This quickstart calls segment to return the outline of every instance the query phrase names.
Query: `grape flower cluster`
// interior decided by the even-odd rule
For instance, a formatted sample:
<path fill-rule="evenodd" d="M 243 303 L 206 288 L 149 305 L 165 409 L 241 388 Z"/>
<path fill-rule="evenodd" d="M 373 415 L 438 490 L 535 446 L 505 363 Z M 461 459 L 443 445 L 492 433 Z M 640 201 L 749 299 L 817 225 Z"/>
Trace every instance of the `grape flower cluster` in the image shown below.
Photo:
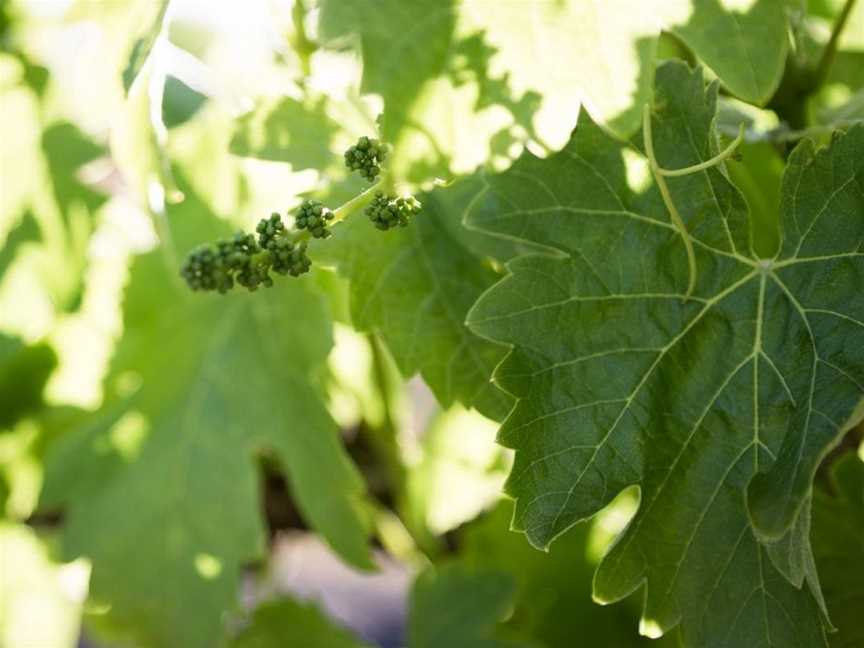
<path fill-rule="evenodd" d="M 330 236 L 331 232 L 326 225 L 334 218 L 334 212 L 326 207 L 321 202 L 309 199 L 305 201 L 298 210 L 295 220 L 295 226 L 297 229 L 306 230 L 315 238 L 326 238 Z"/>
<path fill-rule="evenodd" d="M 381 168 L 387 156 L 387 147 L 377 139 L 364 136 L 359 139 L 357 143 L 346 150 L 344 155 L 346 167 L 352 171 L 359 171 L 362 177 L 370 182 L 374 182 L 381 172 Z"/>
<path fill-rule="evenodd" d="M 260 286 L 270 287 L 274 284 L 270 272 L 282 275 L 300 276 L 310 270 L 311 262 L 307 254 L 307 238 L 325 239 L 331 236 L 330 226 L 364 205 L 366 214 L 377 229 L 382 230 L 407 226 L 421 208 L 420 202 L 411 195 L 397 196 L 370 188 L 334 212 L 318 201 L 310 199 L 303 202 L 294 215 L 294 230 L 289 232 L 278 212 L 258 222 L 254 233 L 238 232 L 233 238 L 198 247 L 189 254 L 181 269 L 181 275 L 192 290 L 227 292 L 238 284 L 253 292 Z M 349 170 L 358 172 L 367 180 L 374 183 L 381 174 L 383 163 L 387 156 L 387 147 L 375 138 L 363 137 L 345 152 L 345 163 Z"/>
<path fill-rule="evenodd" d="M 398 196 L 387 195 L 379 191 L 375 195 L 371 204 L 364 211 L 378 230 L 387 230 L 397 226 L 404 227 L 410 223 L 411 218 L 419 212 L 422 204 L 412 196 Z"/>
<path fill-rule="evenodd" d="M 181 275 L 193 291 L 217 291 L 223 294 L 238 284 L 253 292 L 260 286 L 270 287 L 274 284 L 269 271 L 284 275 L 298 276 L 310 270 L 311 263 L 307 255 L 305 242 L 294 242 L 286 230 L 279 214 L 275 213 L 268 219 L 261 219 L 256 228 L 258 239 L 252 234 L 239 232 L 231 239 L 219 241 L 213 246 L 206 245 L 198 248 L 190 254 L 181 269 Z"/>

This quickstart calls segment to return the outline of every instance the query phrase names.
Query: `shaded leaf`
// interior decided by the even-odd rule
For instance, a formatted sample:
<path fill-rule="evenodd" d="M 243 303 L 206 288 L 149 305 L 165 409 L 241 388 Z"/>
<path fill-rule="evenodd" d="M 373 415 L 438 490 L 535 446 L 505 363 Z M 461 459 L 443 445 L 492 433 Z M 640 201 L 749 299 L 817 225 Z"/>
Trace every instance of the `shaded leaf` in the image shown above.
<path fill-rule="evenodd" d="M 288 598 L 281 598 L 259 605 L 255 610 L 249 625 L 237 634 L 229 643 L 230 648 L 283 648 L 289 646 L 302 646 L 302 648 L 362 648 L 367 645 L 326 617 L 324 613 L 313 603 L 304 603 Z"/>
<path fill-rule="evenodd" d="M 864 562 L 860 559 L 864 552 L 864 463 L 853 453 L 849 453 L 834 465 L 831 476 L 831 491 L 825 488 L 816 489 L 814 505 L 814 550 L 832 621 L 839 631 L 828 636 L 832 648 L 853 648 L 864 644 L 864 624 L 861 617 L 861 611 L 864 607 Z"/>
<path fill-rule="evenodd" d="M 461 215 L 479 187 L 467 181 L 453 187 L 417 195 L 424 207 L 408 228 L 385 232 L 377 231 L 363 214 L 358 214 L 335 230 L 333 239 L 323 246 L 317 258 L 330 260 L 350 279 L 351 312 L 354 325 L 363 330 L 375 330 L 385 340 L 403 374 L 407 376 L 419 372 L 445 408 L 455 401 L 474 407 L 490 418 L 501 420 L 510 408 L 511 400 L 492 385 L 489 378 L 506 350 L 473 334 L 464 324 L 466 313 L 480 294 L 495 282 L 499 276 L 485 262 L 482 245 L 501 253 L 506 246 L 489 241 L 489 237 L 468 232 L 460 224 Z"/>
<path fill-rule="evenodd" d="M 417 577 L 411 591 L 408 628 L 410 648 L 515 648 L 524 644 L 495 638 L 495 627 L 505 616 L 511 604 L 514 591 L 514 583 L 508 575 L 500 572 L 475 571 L 456 564 L 427 569 Z"/>

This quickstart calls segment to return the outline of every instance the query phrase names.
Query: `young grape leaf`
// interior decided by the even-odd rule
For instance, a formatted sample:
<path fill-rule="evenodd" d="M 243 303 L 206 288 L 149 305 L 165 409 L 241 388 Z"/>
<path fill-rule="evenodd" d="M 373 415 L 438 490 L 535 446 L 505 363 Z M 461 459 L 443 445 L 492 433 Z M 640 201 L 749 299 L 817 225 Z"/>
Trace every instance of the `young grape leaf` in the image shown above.
<path fill-rule="evenodd" d="M 861 611 L 864 607 L 864 563 L 861 559 L 864 554 L 864 462 L 852 453 L 838 461 L 831 472 L 831 491 L 824 488 L 817 489 L 814 498 L 814 550 L 832 620 L 838 632 L 828 636 L 832 648 L 853 648 L 864 645 L 864 622 L 861 617 Z"/>
<path fill-rule="evenodd" d="M 787 22 L 786 17 L 788 0 L 757 0 L 745 3 L 735 0 L 693 0 L 692 13 L 685 24 L 672 25 L 671 30 L 693 49 L 700 59 L 716 73 L 726 87 L 735 95 L 751 103 L 764 104 L 776 90 L 783 74 L 788 46 Z"/>
<path fill-rule="evenodd" d="M 302 603 L 286 597 L 263 603 L 256 608 L 249 624 L 240 631 L 229 643 L 229 648 L 283 648 L 289 646 L 301 646 L 305 648 L 363 648 L 368 646 L 352 635 L 349 631 L 338 626 L 312 603 Z"/>
<path fill-rule="evenodd" d="M 383 337 L 402 373 L 409 376 L 419 371 L 443 407 L 458 401 L 496 420 L 503 420 L 513 401 L 490 383 L 492 372 L 505 353 L 505 348 L 476 336 L 464 324 L 466 312 L 482 293 L 500 277 L 484 262 L 483 245 L 489 250 L 488 238 L 467 232 L 460 224 L 461 214 L 479 188 L 476 183 L 466 182 L 418 196 L 424 208 L 408 227 L 388 232 L 377 231 L 362 213 L 337 229 L 317 258 L 333 261 L 350 280 L 351 312 L 354 325 L 363 330 L 374 330 Z M 507 253 L 499 243 L 494 248 L 495 253 Z"/>
<path fill-rule="evenodd" d="M 776 260 L 761 260 L 751 255 L 747 205 L 720 167 L 666 180 L 693 240 L 699 277 L 692 296 L 687 297 L 688 272 L 684 244 L 668 215 L 641 156 L 606 135 L 583 115 L 569 145 L 545 161 L 526 154 L 510 171 L 488 178 L 488 187 L 468 214 L 468 224 L 491 232 L 547 245 L 559 256 L 526 256 L 509 263 L 510 276 L 491 289 L 468 314 L 471 330 L 514 348 L 496 372 L 496 383 L 520 400 L 500 432 L 499 441 L 517 451 L 507 489 L 517 500 L 514 526 L 541 548 L 574 524 L 596 513 L 627 485 L 640 484 L 641 504 L 636 517 L 599 567 L 594 596 L 609 603 L 647 583 L 642 631 L 653 636 L 681 622 L 688 645 L 823 645 L 816 597 L 791 582 L 773 565 L 802 543 L 781 536 L 799 533 L 803 523 L 793 527 L 819 461 L 846 425 L 864 392 L 864 291 L 864 127 L 853 128 L 820 152 L 803 143 L 790 158 L 782 191 L 782 248 Z M 699 163 L 716 154 L 716 83 L 705 89 L 701 73 L 674 62 L 658 68 L 653 121 L 655 151 L 661 167 L 676 169 Z M 785 542 L 769 555 L 758 537 Z"/>
<path fill-rule="evenodd" d="M 345 453 L 314 378 L 321 370 L 331 346 L 329 318 L 319 299 L 303 280 L 279 282 L 278 287 L 253 295 L 241 291 L 225 296 L 192 293 L 167 265 L 163 250 L 158 249 L 135 260 L 124 302 L 124 333 L 105 384 L 106 402 L 84 425 L 60 438 L 47 460 L 42 508 L 64 507 L 63 547 L 67 556 L 86 555 L 93 563 L 91 595 L 110 606 L 107 618 L 111 628 L 147 646 L 214 646 L 220 633 L 223 613 L 235 605 L 241 566 L 262 557 L 266 543 L 259 512 L 256 455 L 264 452 L 285 469 L 293 498 L 306 522 L 323 536 L 344 559 L 360 567 L 370 567 L 361 478 Z M 186 201 L 169 209 L 173 239 L 180 249 L 219 233 L 205 207 L 185 185 Z"/>
<path fill-rule="evenodd" d="M 411 591 L 408 630 L 410 648 L 517 648 L 526 644 L 495 638 L 495 627 L 507 614 L 514 592 L 514 583 L 508 575 L 501 572 L 475 571 L 458 564 L 450 564 L 429 569 L 419 575 L 415 581 Z"/>

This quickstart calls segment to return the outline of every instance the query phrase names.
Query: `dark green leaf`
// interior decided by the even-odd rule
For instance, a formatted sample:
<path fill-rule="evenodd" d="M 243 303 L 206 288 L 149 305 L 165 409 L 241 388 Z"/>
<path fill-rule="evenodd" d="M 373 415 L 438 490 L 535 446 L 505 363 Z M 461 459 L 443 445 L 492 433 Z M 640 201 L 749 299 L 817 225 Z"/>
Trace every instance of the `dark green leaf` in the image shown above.
<path fill-rule="evenodd" d="M 654 187 L 641 190 L 645 170 L 632 163 L 633 153 L 583 118 L 566 150 L 543 161 L 526 155 L 510 171 L 489 179 L 490 189 L 469 213 L 469 223 L 503 235 L 525 239 L 559 250 L 560 257 L 524 257 L 508 264 L 511 274 L 483 297 L 468 317 L 472 330 L 515 348 L 496 373 L 497 383 L 521 400 L 500 431 L 500 441 L 518 451 L 507 490 L 517 498 L 515 525 L 532 543 L 543 548 L 573 524 L 594 514 L 626 486 L 640 484 L 642 501 L 635 519 L 601 564 L 595 582 L 595 596 L 606 603 L 620 599 L 647 583 L 643 631 L 652 635 L 681 623 L 688 646 L 749 645 L 764 643 L 823 645 L 817 598 L 802 588 L 803 569 L 784 579 L 782 548 L 769 555 L 756 538 L 771 538 L 791 552 L 805 524 L 795 524 L 820 459 L 852 415 L 864 391 L 864 291 L 864 185 L 864 127 L 854 128 L 819 153 L 806 143 L 793 154 L 785 174 L 781 205 L 782 249 L 777 259 L 762 261 L 751 254 L 747 204 L 720 167 L 669 180 L 670 190 L 695 244 L 698 275 L 694 295 L 686 298 L 688 275 L 683 243 Z M 669 63 L 658 70 L 653 119 L 657 157 L 663 168 L 684 168 L 716 154 L 716 84 L 705 91 L 700 73 Z"/>
<path fill-rule="evenodd" d="M 816 491 L 814 505 L 814 551 L 832 621 L 837 628 L 837 633 L 828 636 L 832 648 L 854 648 L 864 645 L 864 620 L 861 612 L 864 608 L 864 562 L 861 558 L 864 554 L 864 463 L 852 452 L 833 465 L 830 490 L 823 487 Z"/>
<path fill-rule="evenodd" d="M 57 364 L 57 357 L 52 348 L 46 344 L 26 345 L 17 339 L 0 334 L 0 431 L 10 427 L 21 417 L 36 413 L 43 405 L 43 388 Z"/>
<path fill-rule="evenodd" d="M 514 592 L 514 583 L 508 575 L 498 572 L 474 571 L 457 564 L 453 564 L 429 569 L 419 575 L 413 586 L 410 599 L 409 626 L 409 648 L 516 648 L 525 644 L 502 640 L 495 638 L 495 627 L 506 615 L 510 607 Z"/>
<path fill-rule="evenodd" d="M 229 644 L 229 648 L 286 648 L 295 646 L 299 648 L 363 648 L 368 645 L 361 642 L 348 631 L 340 627 L 328 618 L 312 603 L 303 603 L 287 598 L 281 598 L 260 605 L 256 608 L 249 625 L 237 634 Z"/>

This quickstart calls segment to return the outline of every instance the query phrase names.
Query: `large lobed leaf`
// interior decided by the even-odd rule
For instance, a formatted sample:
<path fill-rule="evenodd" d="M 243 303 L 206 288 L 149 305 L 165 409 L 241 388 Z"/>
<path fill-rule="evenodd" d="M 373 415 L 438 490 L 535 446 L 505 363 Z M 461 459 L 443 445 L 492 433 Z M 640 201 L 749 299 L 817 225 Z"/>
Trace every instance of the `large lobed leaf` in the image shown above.
<path fill-rule="evenodd" d="M 363 510 L 364 487 L 361 478 L 344 451 L 315 381 L 331 346 L 329 318 L 319 298 L 301 281 L 285 281 L 263 294 L 204 295 L 190 292 L 167 266 L 163 250 L 158 249 L 135 260 L 124 302 L 124 333 L 105 384 L 106 402 L 82 427 L 62 437 L 48 458 L 42 508 L 64 508 L 63 548 L 68 556 L 86 555 L 93 563 L 91 596 L 110 605 L 106 625 L 144 646 L 214 646 L 225 614 L 236 606 L 241 566 L 265 555 L 265 534 L 259 512 L 256 455 L 266 453 L 285 469 L 293 496 L 306 522 L 321 534 L 345 560 L 362 567 L 370 567 Z M 181 249 L 217 233 L 213 218 L 187 187 L 186 202 L 170 210 L 174 240 Z"/>
<path fill-rule="evenodd" d="M 864 181 L 864 127 L 854 128 L 821 151 L 803 143 L 790 158 L 782 190 L 782 248 L 776 260 L 760 260 L 751 255 L 747 204 L 720 167 L 669 180 L 671 193 L 694 239 L 699 277 L 692 297 L 685 297 L 688 276 L 684 246 L 653 186 L 640 191 L 647 173 L 627 147 L 607 136 L 584 116 L 566 149 L 544 161 L 527 154 L 508 172 L 489 178 L 486 193 L 475 202 L 467 221 L 476 228 L 548 246 L 556 255 L 522 257 L 509 264 L 510 275 L 488 292 L 468 316 L 472 330 L 514 349 L 495 374 L 497 383 L 520 400 L 500 431 L 499 441 L 517 451 L 507 489 L 517 500 L 514 525 L 542 548 L 573 524 L 596 513 L 627 485 L 641 486 L 640 510 L 601 564 L 595 579 L 595 597 L 604 603 L 618 600 L 646 584 L 642 632 L 654 635 L 681 623 L 685 641 L 692 646 L 823 645 L 818 589 L 808 542 L 810 487 L 819 461 L 847 424 L 864 392 Z M 658 69 L 653 118 L 655 147 L 661 166 L 680 169 L 716 154 L 716 84 L 705 90 L 701 75 L 678 62 Z M 767 548 L 759 539 L 778 542 Z"/>

